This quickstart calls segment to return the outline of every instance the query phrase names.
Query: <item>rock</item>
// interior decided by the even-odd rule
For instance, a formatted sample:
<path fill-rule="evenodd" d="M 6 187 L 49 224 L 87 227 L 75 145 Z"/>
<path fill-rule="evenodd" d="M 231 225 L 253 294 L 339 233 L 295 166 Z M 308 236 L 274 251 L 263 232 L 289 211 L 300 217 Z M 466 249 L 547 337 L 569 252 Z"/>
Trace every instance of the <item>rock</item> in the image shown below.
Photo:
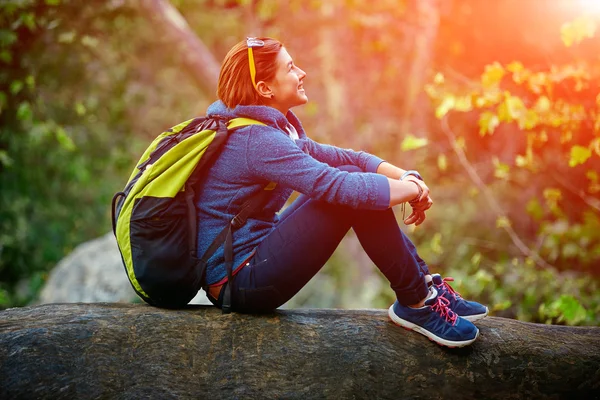
<path fill-rule="evenodd" d="M 190 306 L 183 310 L 163 310 L 140 304 L 56 304 L 11 309 L 0 312 L 0 399 L 95 399 L 99 398 L 132 399 L 242 398 L 247 399 L 396 399 L 400 398 L 449 399 L 596 399 L 600 393 L 600 328 L 541 325 L 494 317 L 479 321 L 481 336 L 473 345 L 458 350 L 438 346 L 421 335 L 397 327 L 388 321 L 386 310 L 280 310 L 268 315 L 223 314 L 214 307 Z"/>
<path fill-rule="evenodd" d="M 38 304 L 55 303 L 94 302 L 129 302 L 140 301 L 129 283 L 121 258 L 114 235 L 110 232 L 102 237 L 79 245 L 74 251 L 58 263 L 51 273 L 48 280 L 41 291 Z M 210 304 L 203 290 L 192 300 L 191 304 Z"/>

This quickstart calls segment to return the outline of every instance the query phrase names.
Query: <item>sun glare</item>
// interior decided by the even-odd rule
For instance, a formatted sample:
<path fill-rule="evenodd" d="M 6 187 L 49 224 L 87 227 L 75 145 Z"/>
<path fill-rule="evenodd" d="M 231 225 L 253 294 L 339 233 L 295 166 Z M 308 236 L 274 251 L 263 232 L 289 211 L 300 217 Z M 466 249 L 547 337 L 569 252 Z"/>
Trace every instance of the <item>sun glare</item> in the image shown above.
<path fill-rule="evenodd" d="M 576 5 L 581 8 L 584 12 L 591 13 L 600 13 L 600 0 L 578 0 L 574 1 L 574 5 Z"/>

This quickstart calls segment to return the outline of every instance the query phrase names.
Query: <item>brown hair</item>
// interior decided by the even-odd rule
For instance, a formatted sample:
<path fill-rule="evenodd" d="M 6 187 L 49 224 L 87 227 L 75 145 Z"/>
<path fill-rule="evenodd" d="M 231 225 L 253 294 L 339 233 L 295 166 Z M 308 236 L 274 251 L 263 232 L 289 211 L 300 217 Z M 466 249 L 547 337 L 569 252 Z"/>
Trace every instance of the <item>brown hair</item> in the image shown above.
<path fill-rule="evenodd" d="M 237 105 L 258 105 L 262 104 L 262 98 L 255 89 L 251 80 L 247 46 L 246 40 L 243 40 L 232 47 L 225 57 L 221 67 L 218 83 L 217 94 L 218 98 L 229 108 L 233 108 Z M 256 74 L 255 81 L 268 81 L 274 78 L 277 66 L 275 60 L 280 50 L 284 45 L 278 40 L 266 37 L 256 38 L 264 42 L 264 46 L 252 48 L 255 64 Z"/>

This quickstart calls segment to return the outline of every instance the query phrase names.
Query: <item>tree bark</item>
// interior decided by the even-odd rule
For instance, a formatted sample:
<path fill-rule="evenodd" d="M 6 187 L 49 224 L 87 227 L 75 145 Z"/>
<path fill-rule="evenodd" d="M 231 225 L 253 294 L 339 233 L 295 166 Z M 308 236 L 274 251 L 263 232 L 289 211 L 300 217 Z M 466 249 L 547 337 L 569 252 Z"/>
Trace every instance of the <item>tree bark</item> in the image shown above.
<path fill-rule="evenodd" d="M 420 335 L 397 327 L 389 322 L 385 310 L 308 310 L 280 311 L 262 316 L 235 314 L 223 315 L 214 307 L 196 306 L 181 310 L 162 310 L 144 305 L 98 304 L 57 304 L 11 309 L 0 312 L 0 397 L 6 399 L 34 398 L 38 399 L 139 398 L 155 399 L 183 398 L 306 399 L 310 398 L 373 399 L 424 398 L 431 399 L 598 398 L 600 387 L 600 328 L 540 325 L 490 317 L 478 322 L 481 337 L 471 346 L 460 349 L 450 349 L 438 346 Z"/>
<path fill-rule="evenodd" d="M 414 35 L 407 35 L 408 40 L 414 40 L 413 55 L 406 78 L 406 87 L 405 98 L 401 113 L 400 121 L 401 125 L 400 129 L 392 135 L 391 142 L 394 146 L 394 153 L 393 158 L 399 160 L 403 157 L 400 144 L 406 135 L 415 133 L 414 130 L 418 127 L 423 131 L 427 117 L 427 107 L 420 105 L 419 97 L 423 95 L 423 90 L 431 64 L 431 59 L 434 52 L 435 39 L 437 35 L 440 17 L 440 7 L 439 0 L 420 0 L 415 3 L 415 20 Z"/>
<path fill-rule="evenodd" d="M 196 82 L 201 89 L 213 94 L 215 93 L 217 85 L 220 67 L 219 63 L 211 52 L 191 29 L 179 11 L 167 1 L 163 0 L 135 0 L 133 3 L 138 11 L 146 18 L 152 21 L 159 27 L 160 35 L 166 36 L 171 43 L 176 47 L 181 57 L 183 67 L 187 72 Z"/>

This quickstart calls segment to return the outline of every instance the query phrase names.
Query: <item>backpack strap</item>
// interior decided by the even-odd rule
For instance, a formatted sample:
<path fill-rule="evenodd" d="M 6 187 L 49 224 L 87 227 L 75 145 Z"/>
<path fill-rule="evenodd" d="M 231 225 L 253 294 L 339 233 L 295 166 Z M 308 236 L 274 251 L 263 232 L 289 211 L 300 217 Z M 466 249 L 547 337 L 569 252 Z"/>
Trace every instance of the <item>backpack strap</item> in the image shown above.
<path fill-rule="evenodd" d="M 231 313 L 231 299 L 233 264 L 233 240 L 232 236 L 233 232 L 243 226 L 247 221 L 248 217 L 258 210 L 262 209 L 270 196 L 270 192 L 278 185 L 274 182 L 270 182 L 262 192 L 248 200 L 242 205 L 240 212 L 233 217 L 228 225 L 224 227 L 211 244 L 202 257 L 200 261 L 203 268 L 202 275 L 202 279 L 204 279 L 205 268 L 210 258 L 220 246 L 224 242 L 224 256 L 228 279 L 227 284 L 224 289 L 225 290 L 222 307 L 223 314 Z"/>
<path fill-rule="evenodd" d="M 261 125 L 266 126 L 266 124 L 262 122 L 252 119 L 248 118 L 240 117 L 238 118 L 234 118 L 230 120 L 229 121 L 227 127 L 230 130 L 235 130 L 235 129 L 250 125 Z"/>
<path fill-rule="evenodd" d="M 222 312 L 226 314 L 231 312 L 232 287 L 231 283 L 233 279 L 233 231 L 238 229 L 246 223 L 249 216 L 255 212 L 263 208 L 270 196 L 270 192 L 278 185 L 274 182 L 271 182 L 265 186 L 263 191 L 257 195 L 243 203 L 241 209 L 222 230 L 213 241 L 200 260 L 202 268 L 201 280 L 204 281 L 205 270 L 209 259 L 222 244 L 224 245 L 224 256 L 228 279 L 223 299 Z M 250 125 L 267 125 L 264 123 L 253 119 L 240 117 L 229 120 L 227 124 L 227 130 L 232 131 Z"/>

